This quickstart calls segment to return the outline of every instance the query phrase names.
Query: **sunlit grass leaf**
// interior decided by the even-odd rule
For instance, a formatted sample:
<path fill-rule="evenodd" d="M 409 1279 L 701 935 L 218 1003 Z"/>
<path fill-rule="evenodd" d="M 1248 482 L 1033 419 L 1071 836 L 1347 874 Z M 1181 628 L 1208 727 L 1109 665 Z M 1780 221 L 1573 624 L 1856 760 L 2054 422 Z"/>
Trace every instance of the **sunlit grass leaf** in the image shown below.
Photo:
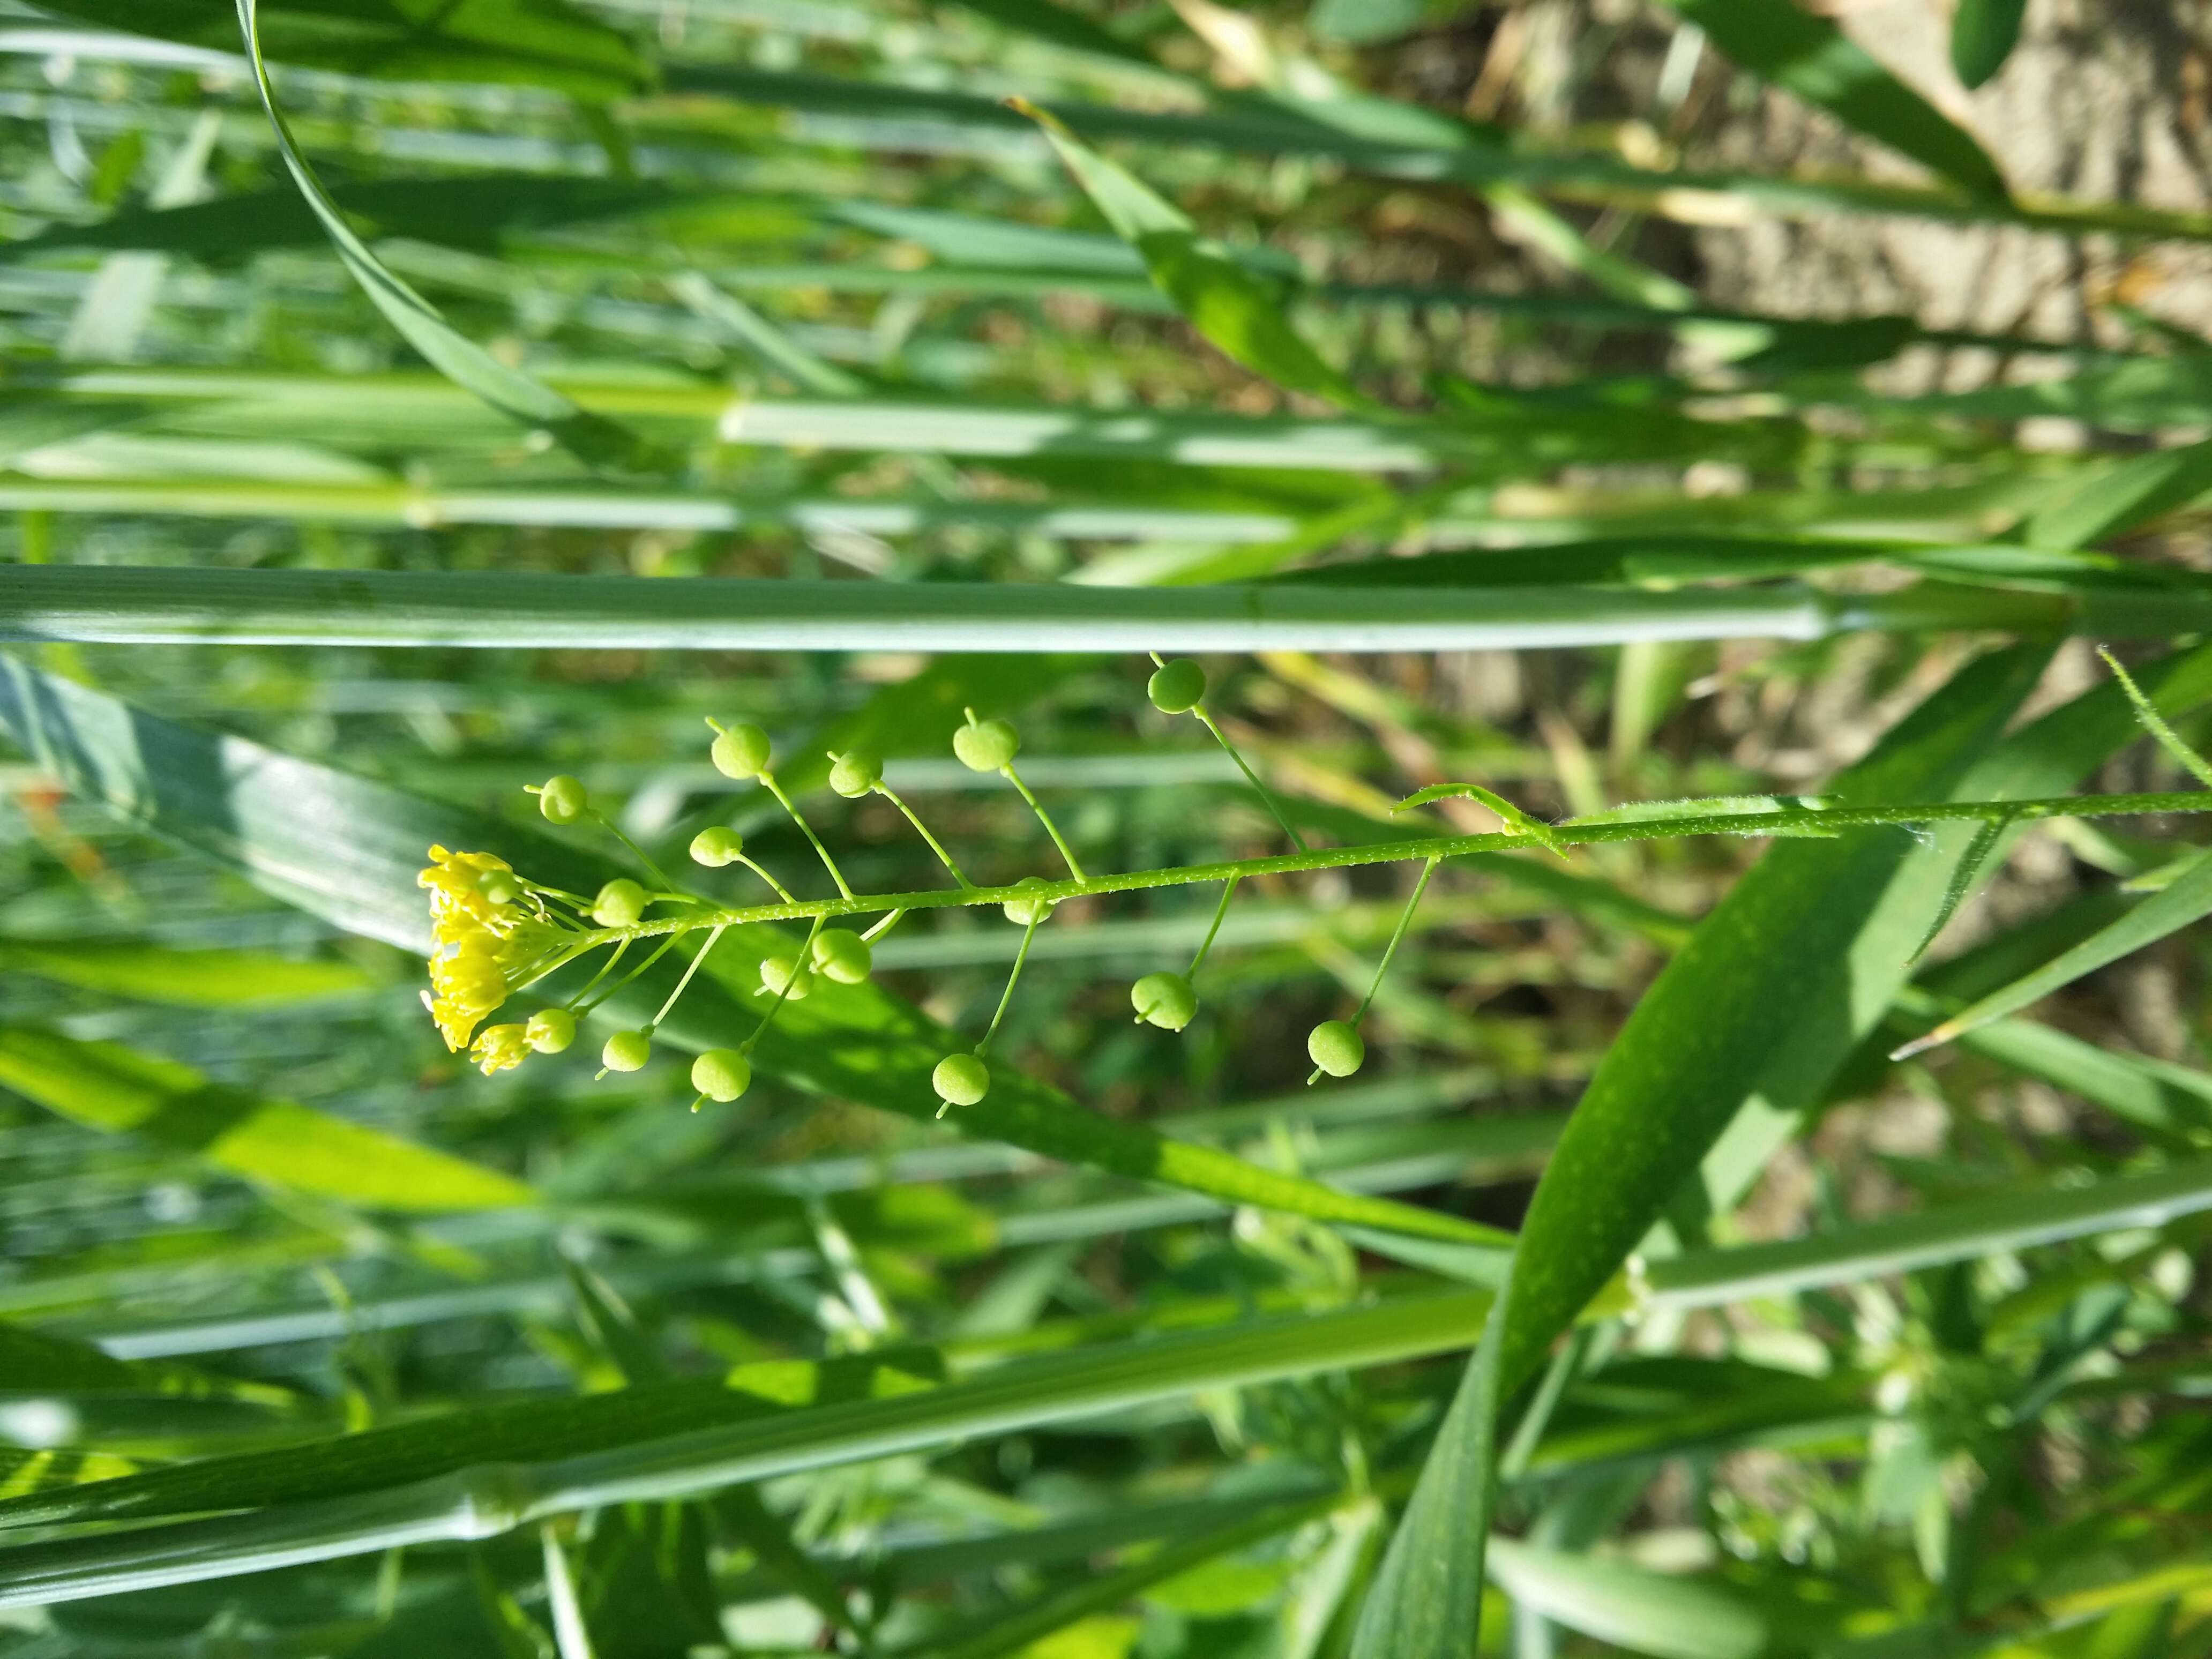
<path fill-rule="evenodd" d="M 1341 373 L 1328 365 L 1296 331 L 1268 284 L 1227 252 L 1200 237 L 1190 219 L 1125 169 L 1097 153 L 1052 116 L 1024 106 L 1038 121 L 1066 167 L 1117 234 L 1138 251 L 1153 280 L 1205 337 L 1234 361 L 1283 386 L 1354 408 L 1369 402 Z"/>
<path fill-rule="evenodd" d="M 79 1395 L 153 1395 L 199 1398 L 228 1397 L 278 1406 L 297 1403 L 299 1396 L 271 1384 L 241 1382 L 173 1362 L 119 1360 L 92 1343 L 12 1323 L 0 1322 L 0 1395 L 66 1397 Z"/>
<path fill-rule="evenodd" d="M 1996 76 L 2017 43 L 2025 12 L 2026 0 L 1961 0 L 1953 19 L 1950 40 L 1950 60 L 1961 83 L 1969 88 L 1978 88 Z"/>
<path fill-rule="evenodd" d="M 70 1120 L 109 1133 L 129 1132 L 157 1145 L 196 1155 L 215 1167 L 279 1188 L 335 1199 L 370 1209 L 424 1212 L 464 1211 L 533 1204 L 538 1197 L 528 1185 L 489 1168 L 289 1101 L 267 1099 L 215 1082 L 191 1067 L 107 1042 L 83 1042 L 51 1030 L 16 1025 L 0 1029 L 0 1083 Z"/>
<path fill-rule="evenodd" d="M 2212 441 L 2154 451 L 2101 465 L 2083 478 L 2071 480 L 2036 509 L 2025 526 L 2025 540 L 2038 548 L 2086 548 L 2149 521 L 2212 489 Z"/>
<path fill-rule="evenodd" d="M 457 0 L 453 3 L 429 3 L 428 0 L 272 0 L 265 5 L 267 50 L 279 61 L 357 75 L 398 79 L 478 81 L 544 86 L 584 97 L 608 100 L 637 91 L 647 80 L 647 70 L 626 35 L 561 0 Z M 48 12 L 114 29 L 229 52 L 237 50 L 237 36 L 222 7 L 194 0 L 40 0 Z"/>
<path fill-rule="evenodd" d="M 209 1008 L 289 1006 L 358 994 L 377 982 L 355 963 L 234 949 L 176 950 L 147 942 L 0 938 L 0 970 L 23 973 L 90 991 L 172 1006 Z"/>
<path fill-rule="evenodd" d="M 546 431 L 587 465 L 620 471 L 654 471 L 659 462 L 650 445 L 630 430 L 605 417 L 589 413 L 529 374 L 505 364 L 453 328 L 436 308 L 383 264 L 352 228 L 297 147 L 276 99 L 262 52 L 256 0 L 235 0 L 252 72 L 285 165 L 351 276 L 386 319 L 434 368 L 514 421 Z"/>
<path fill-rule="evenodd" d="M 416 878 L 431 844 L 497 853 L 534 878 L 571 891 L 592 891 L 627 868 L 566 842 L 229 737 L 184 726 L 0 655 L 0 726 L 75 793 L 213 858 L 277 896 L 349 930 L 421 953 L 429 947 L 428 907 Z M 1057 1091 L 1002 1066 L 986 1100 L 953 1120 L 962 1133 L 1006 1141 L 1066 1162 L 1186 1188 L 1231 1204 L 1250 1203 L 1331 1220 L 1490 1244 L 1504 1235 L 1440 1212 L 1337 1189 L 1084 1109 Z M 939 1103 L 929 1079 L 936 1062 L 958 1043 L 951 1032 L 878 986 L 823 983 L 805 1001 L 787 1005 L 754 1054 L 757 1067 L 805 1089 L 934 1121 Z M 758 924 L 731 930 L 661 1030 L 672 1044 L 696 1051 L 748 1038 L 760 1017 L 751 996 L 763 957 L 795 949 L 785 930 Z M 610 1002 L 608 1017 L 641 1024 L 672 988 L 682 952 Z"/>
<path fill-rule="evenodd" d="M 1489 1571 L 1517 1604 L 1600 1642 L 1666 1659 L 1753 1659 L 1767 1650 L 1771 1636 L 1766 1620 L 1753 1605 L 1717 1583 L 1680 1578 L 1630 1564 L 1539 1547 L 1511 1539 L 1493 1539 L 1488 1548 Z"/>
<path fill-rule="evenodd" d="M 1974 196 L 2002 201 L 2008 195 L 2002 176 L 1977 140 L 1897 78 L 1828 21 L 1791 3 L 1771 3 L 1769 0 L 1668 0 L 1674 9 L 1704 29 L 1717 49 L 1753 73 L 1832 113 L 1852 127 L 1914 158 Z"/>
<path fill-rule="evenodd" d="M 2120 919 L 2027 975 L 1988 994 L 1894 1052 L 1893 1058 L 1902 1059 L 1945 1043 L 1978 1027 L 2019 1012 L 2069 983 L 2212 915 L 2212 850 L 2198 855 L 2172 883 L 2128 911 Z"/>

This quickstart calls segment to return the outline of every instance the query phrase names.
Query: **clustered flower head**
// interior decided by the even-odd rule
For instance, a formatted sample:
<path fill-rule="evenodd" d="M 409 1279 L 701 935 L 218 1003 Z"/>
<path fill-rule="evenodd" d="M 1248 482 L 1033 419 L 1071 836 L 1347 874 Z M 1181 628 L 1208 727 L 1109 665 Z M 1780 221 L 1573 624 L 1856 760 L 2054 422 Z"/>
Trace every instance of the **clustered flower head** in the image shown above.
<path fill-rule="evenodd" d="M 554 923 L 505 860 L 487 853 L 455 853 L 434 845 L 417 883 L 429 892 L 434 945 L 428 965 L 432 987 L 422 998 L 450 1051 L 466 1051 L 487 1075 L 517 1066 L 531 1049 L 548 1047 L 536 1024 L 501 1024 L 477 1031 L 481 1022 L 503 1005 L 513 990 L 533 978 L 564 942 L 564 930 Z"/>

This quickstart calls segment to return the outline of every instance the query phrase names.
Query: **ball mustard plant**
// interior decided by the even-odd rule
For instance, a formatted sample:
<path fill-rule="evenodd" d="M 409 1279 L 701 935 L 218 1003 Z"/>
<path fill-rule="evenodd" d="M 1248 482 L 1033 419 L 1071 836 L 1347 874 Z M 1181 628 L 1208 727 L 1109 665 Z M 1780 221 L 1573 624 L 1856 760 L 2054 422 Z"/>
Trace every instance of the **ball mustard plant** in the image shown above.
<path fill-rule="evenodd" d="M 758 780 L 769 769 L 773 747 L 768 733 L 757 726 L 738 722 L 726 726 L 717 726 L 717 734 L 710 747 L 710 758 L 716 769 L 734 781 L 749 781 Z"/>
<path fill-rule="evenodd" d="M 696 1056 L 690 1069 L 690 1083 L 700 1093 L 719 1103 L 728 1103 L 741 1097 L 750 1087 L 752 1070 L 745 1056 L 737 1050 L 725 1048 L 708 1050 Z"/>
<path fill-rule="evenodd" d="M 949 1106 L 972 1107 L 986 1097 L 991 1084 L 988 1064 L 975 1054 L 956 1053 L 943 1057 L 933 1071 L 932 1085 L 939 1098 Z"/>
<path fill-rule="evenodd" d="M 763 959 L 760 969 L 763 989 L 768 994 L 795 1001 L 805 1000 L 812 989 L 814 976 L 811 968 L 803 968 L 796 957 L 772 956 Z"/>
<path fill-rule="evenodd" d="M 740 832 L 726 826 L 714 826 L 699 832 L 690 843 L 689 854 L 693 861 L 707 867 L 720 868 L 736 861 L 743 855 L 744 842 Z"/>
<path fill-rule="evenodd" d="M 829 780 L 832 791 L 845 799 L 858 799 L 871 793 L 882 781 L 882 763 L 877 757 L 864 751 L 855 750 L 832 757 L 833 763 Z"/>
<path fill-rule="evenodd" d="M 591 806 L 588 793 L 580 780 L 570 775 L 556 775 L 538 789 L 539 810 L 546 820 L 557 825 L 570 825 L 583 817 Z"/>
<path fill-rule="evenodd" d="M 652 1035 L 646 1030 L 629 1030 L 617 1032 L 608 1038 L 602 1049 L 602 1064 L 608 1072 L 631 1073 L 642 1069 L 650 1060 L 652 1048 Z"/>
<path fill-rule="evenodd" d="M 606 927 L 626 927 L 635 925 L 642 916 L 649 901 L 641 884 L 628 878 L 618 878 L 604 884 L 592 904 L 592 919 Z"/>
<path fill-rule="evenodd" d="M 842 984 L 854 985 L 866 981 L 872 969 L 872 947 L 857 933 L 849 930 L 831 928 L 817 934 L 810 949 L 815 968 L 823 976 Z"/>
<path fill-rule="evenodd" d="M 1190 981 L 1182 975 L 1170 971 L 1158 971 L 1140 977 L 1131 988 L 1131 1000 L 1138 1022 L 1178 1032 L 1188 1026 L 1196 1010 L 1196 996 Z"/>
<path fill-rule="evenodd" d="M 1054 906 L 1054 901 L 1041 897 L 1019 897 L 1007 901 L 1002 906 L 1002 911 L 1007 921 L 1025 927 L 1042 922 L 1049 916 Z M 1050 885 L 1042 878 L 1032 876 L 1023 878 L 1014 884 L 1017 890 L 1035 890 L 1041 892 Z"/>
<path fill-rule="evenodd" d="M 532 1048 L 539 1053 L 551 1054 L 564 1052 L 573 1042 L 577 1030 L 574 1016 L 565 1009 L 555 1007 L 542 1010 L 532 1016 L 526 1027 L 526 1036 Z"/>
<path fill-rule="evenodd" d="M 1365 1056 L 1364 1042 L 1352 1024 L 1333 1019 L 1316 1025 L 1310 1034 L 1306 1048 L 1314 1065 L 1329 1076 L 1340 1078 L 1352 1075 L 1362 1067 Z"/>
<path fill-rule="evenodd" d="M 1011 722 L 1000 719 L 975 721 L 970 711 L 969 723 L 956 729 L 953 737 L 954 753 L 964 767 L 980 773 L 998 772 L 1011 763 L 1018 753 L 1019 738 Z"/>
<path fill-rule="evenodd" d="M 1206 676 L 1199 664 L 1189 659 L 1176 659 L 1160 665 L 1148 679 L 1147 694 L 1151 703 L 1162 713 L 1172 714 L 1187 714 L 1202 700 L 1207 687 Z"/>

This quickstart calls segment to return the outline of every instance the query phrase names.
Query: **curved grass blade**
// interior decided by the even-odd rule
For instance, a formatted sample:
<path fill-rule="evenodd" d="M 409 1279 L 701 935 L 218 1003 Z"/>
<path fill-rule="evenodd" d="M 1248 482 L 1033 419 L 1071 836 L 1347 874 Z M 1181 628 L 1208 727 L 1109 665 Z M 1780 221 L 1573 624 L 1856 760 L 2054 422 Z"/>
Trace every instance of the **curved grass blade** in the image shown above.
<path fill-rule="evenodd" d="M 587 412 L 532 377 L 503 363 L 453 329 L 434 306 L 386 267 L 350 227 L 297 148 L 279 107 L 262 52 L 256 0 L 236 0 L 237 13 L 252 73 L 285 166 L 351 276 L 385 318 L 434 368 L 510 419 L 547 433 L 587 465 L 617 471 L 664 471 L 651 446 L 635 434 L 604 417 Z"/>
<path fill-rule="evenodd" d="M 326 960 L 307 960 L 257 951 L 222 949 L 177 950 L 143 941 L 0 939 L 0 970 L 23 973 L 100 994 L 177 1006 L 213 1008 L 295 1006 L 358 994 L 377 981 L 356 964 Z"/>
<path fill-rule="evenodd" d="M 1834 24 L 1792 3 L 1771 3 L 1769 0 L 1668 0 L 1672 8 L 1703 28 L 1717 49 L 1747 70 L 1835 115 L 1850 126 L 1914 158 L 1973 196 L 2002 203 L 2009 197 L 2002 173 L 1978 142 L 1843 34 Z"/>
<path fill-rule="evenodd" d="M 530 1186 L 491 1169 L 289 1101 L 265 1099 L 212 1081 L 191 1067 L 110 1043 L 79 1042 L 55 1031 L 18 1026 L 0 1029 L 0 1084 L 68 1119 L 109 1133 L 130 1133 L 260 1183 L 378 1210 L 438 1212 L 532 1205 L 538 1196 Z"/>
<path fill-rule="evenodd" d="M 233 738 L 176 724 L 103 694 L 0 657 L 0 726 L 75 793 L 211 857 L 274 895 L 349 930 L 421 953 L 429 947 L 428 911 L 415 878 L 430 844 L 496 852 L 538 878 L 572 891 L 592 891 L 625 869 L 562 842 Z M 1438 1212 L 1339 1190 L 1103 1115 L 1017 1072 L 1000 1075 L 986 1101 L 959 1115 L 962 1133 L 1008 1142 L 1063 1161 L 1188 1188 L 1224 1202 L 1285 1209 L 1314 1218 L 1492 1245 L 1503 1236 Z M 939 1105 L 928 1079 L 953 1036 L 912 1006 L 873 985 L 823 985 L 804 1002 L 787 1006 L 755 1052 L 757 1066 L 801 1088 L 931 1121 Z M 765 957 L 795 948 L 782 930 L 757 925 L 728 929 L 714 958 L 661 1030 L 676 1045 L 702 1051 L 749 1036 L 758 1016 L 744 997 Z M 608 1015 L 637 1025 L 673 988 L 684 951 L 610 1002 Z"/>
<path fill-rule="evenodd" d="M 1267 283 L 1225 251 L 1200 238 L 1192 221 L 1141 181 L 1085 144 L 1055 118 L 1028 104 L 1017 106 L 1037 121 L 1067 169 L 1118 234 L 1139 252 L 1152 280 L 1206 338 L 1237 362 L 1283 386 L 1353 408 L 1369 407 L 1372 403 L 1296 331 Z"/>
<path fill-rule="evenodd" d="M 1605 1560 L 1501 1538 L 1489 1541 L 1489 1573 L 1518 1605 L 1601 1643 L 1667 1659 L 1753 1659 L 1768 1650 L 1771 1633 L 1766 1619 L 1751 1603 L 1717 1584 L 1675 1577 L 1625 1562 Z"/>

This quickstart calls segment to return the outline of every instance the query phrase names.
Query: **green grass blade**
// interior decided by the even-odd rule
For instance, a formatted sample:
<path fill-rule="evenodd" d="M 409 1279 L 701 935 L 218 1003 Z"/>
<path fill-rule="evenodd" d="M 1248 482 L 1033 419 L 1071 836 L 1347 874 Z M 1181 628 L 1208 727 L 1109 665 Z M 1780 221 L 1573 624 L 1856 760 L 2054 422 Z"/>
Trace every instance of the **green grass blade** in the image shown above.
<path fill-rule="evenodd" d="M 476 1210 L 535 1204 L 538 1196 L 528 1185 L 487 1167 L 289 1101 L 267 1099 L 215 1083 L 191 1067 L 106 1042 L 82 1042 L 50 1030 L 16 1026 L 0 1029 L 0 1084 L 67 1118 L 106 1133 L 129 1133 L 270 1187 L 340 1200 L 368 1209 L 429 1212 Z"/>
<path fill-rule="evenodd" d="M 1979 143 L 1843 34 L 1834 23 L 1797 8 L 1770 5 L 1764 0 L 1668 0 L 1674 9 L 1700 27 L 1720 51 L 1753 73 L 1832 113 L 1850 126 L 1914 158 L 1972 195 L 2002 202 L 2008 195 L 2002 174 Z"/>
<path fill-rule="evenodd" d="M 1962 0 L 1953 19 L 1949 46 L 1951 64 L 1960 82 L 1969 89 L 1978 88 L 1996 75 L 2016 45 L 2024 17 L 2026 0 Z"/>
<path fill-rule="evenodd" d="M 1679 1578 L 1623 1562 L 1605 1560 L 1501 1538 L 1491 1540 L 1487 1554 L 1491 1575 L 1519 1606 L 1602 1643 L 1667 1659 L 1757 1659 L 1771 1644 L 1769 1622 L 1752 1604 L 1718 1584 Z"/>
<path fill-rule="evenodd" d="M 285 165 L 350 275 L 386 319 L 434 368 L 519 424 L 547 431 L 587 465 L 624 470 L 651 470 L 655 460 L 643 440 L 611 421 L 587 412 L 526 374 L 510 368 L 455 331 L 435 307 L 388 269 L 353 230 L 299 150 L 280 110 L 262 53 L 256 0 L 235 0 L 251 67 Z"/>
<path fill-rule="evenodd" d="M 310 1003 L 362 994 L 377 981 L 355 964 L 327 960 L 307 960 L 258 951 L 219 949 L 176 950 L 139 940 L 114 941 L 53 939 L 0 939 L 0 970 L 23 973 L 100 994 L 172 1006 L 203 1008 L 274 1007 Z"/>
<path fill-rule="evenodd" d="M 2212 915 L 2212 850 L 2194 859 L 2172 883 L 2142 901 L 2116 921 L 2031 972 L 1985 995 L 1923 1036 L 1899 1048 L 1891 1057 L 1900 1060 L 1948 1042 L 1978 1027 L 2021 1011 L 2060 988 Z"/>

